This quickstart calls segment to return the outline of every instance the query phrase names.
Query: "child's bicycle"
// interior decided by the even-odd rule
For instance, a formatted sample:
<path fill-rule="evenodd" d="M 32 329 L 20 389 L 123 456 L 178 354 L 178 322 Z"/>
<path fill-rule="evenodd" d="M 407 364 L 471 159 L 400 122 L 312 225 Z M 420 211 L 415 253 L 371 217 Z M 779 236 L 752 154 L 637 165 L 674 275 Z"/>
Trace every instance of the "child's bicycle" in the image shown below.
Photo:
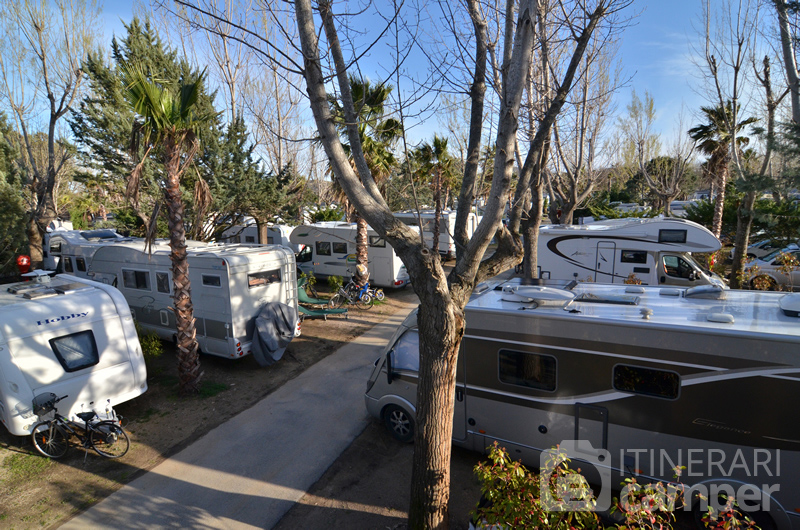
<path fill-rule="evenodd" d="M 344 286 L 339 288 L 337 293 L 332 296 L 328 303 L 329 307 L 334 308 L 338 308 L 346 303 L 354 305 L 360 309 L 370 309 L 374 304 L 374 298 L 368 291 L 368 283 L 363 287 L 359 287 L 355 282 L 354 278 L 351 277 L 350 281 Z"/>
<path fill-rule="evenodd" d="M 59 414 L 55 405 L 67 396 L 58 397 L 52 393 L 46 393 L 35 397 L 33 401 L 33 410 L 36 415 L 41 417 L 51 412 L 55 413 L 53 419 L 42 421 L 33 427 L 31 435 L 34 447 L 43 455 L 53 459 L 61 458 L 68 450 L 70 437 L 76 437 L 84 448 L 92 448 L 101 456 L 108 458 L 118 458 L 124 456 L 129 450 L 130 442 L 116 414 L 109 405 L 106 409 L 107 416 L 112 419 L 102 420 L 94 410 L 77 414 L 78 418 L 83 421 L 83 426 Z"/>

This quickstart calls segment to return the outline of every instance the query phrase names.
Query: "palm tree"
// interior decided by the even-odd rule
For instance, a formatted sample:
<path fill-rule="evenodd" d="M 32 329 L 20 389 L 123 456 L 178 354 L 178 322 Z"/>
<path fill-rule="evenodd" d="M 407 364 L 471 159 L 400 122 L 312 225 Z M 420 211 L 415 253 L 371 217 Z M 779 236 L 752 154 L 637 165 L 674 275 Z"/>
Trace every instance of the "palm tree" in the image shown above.
<path fill-rule="evenodd" d="M 720 105 L 716 107 L 700 107 L 708 122 L 697 126 L 688 131 L 691 138 L 699 143 L 698 148 L 709 157 L 706 167 L 706 172 L 716 185 L 717 193 L 712 228 L 714 235 L 719 238 L 721 234 L 723 208 L 731 158 L 731 145 L 734 135 L 727 124 L 735 122 L 737 149 L 741 149 L 749 144 L 749 138 L 737 135 L 744 127 L 757 121 L 755 117 L 749 117 L 738 123 L 733 115 L 732 103 L 729 99 L 724 108 Z"/>
<path fill-rule="evenodd" d="M 443 184 L 447 189 L 449 194 L 450 183 L 453 177 L 454 161 L 447 149 L 447 138 L 442 138 L 435 134 L 432 143 L 424 143 L 416 149 L 413 155 L 420 167 L 420 173 L 431 178 L 435 205 L 432 249 L 438 252 L 440 229 L 440 222 L 442 207 L 442 190 Z"/>
<path fill-rule="evenodd" d="M 149 79 L 139 65 L 130 65 L 123 68 L 126 98 L 138 117 L 134 123 L 132 134 L 132 145 L 134 153 L 138 153 L 138 144 L 143 145 L 145 152 L 129 178 L 129 190 L 136 193 L 145 158 L 152 151 L 160 151 L 165 173 L 163 187 L 165 204 L 167 209 L 172 268 L 174 309 L 176 320 L 179 368 L 180 394 L 185 395 L 199 392 L 200 379 L 198 345 L 196 338 L 185 238 L 184 207 L 181 197 L 180 179 L 199 147 L 199 141 L 196 135 L 198 128 L 217 116 L 213 112 L 197 113 L 195 106 L 202 87 L 204 71 L 194 81 L 184 82 L 176 92 L 153 79 Z M 151 217 L 151 226 L 155 226 L 157 213 Z M 148 229 L 148 244 L 155 230 Z M 201 202 L 205 202 L 210 198 L 206 195 Z"/>
<path fill-rule="evenodd" d="M 358 118 L 358 133 L 361 145 L 367 164 L 374 179 L 379 186 L 387 181 L 398 162 L 391 149 L 392 145 L 399 139 L 402 133 L 402 125 L 398 120 L 386 116 L 386 104 L 393 88 L 389 85 L 374 85 L 367 79 L 360 79 L 350 76 L 350 87 Z M 345 210 L 357 225 L 356 248 L 356 264 L 368 266 L 368 242 L 366 221 L 350 207 L 345 195 L 339 187 L 336 193 L 338 200 L 345 205 Z M 345 151 L 350 155 L 346 126 L 344 123 L 339 123 L 338 128 L 343 139 Z M 341 118 L 344 114 L 337 100 L 332 98 L 330 102 L 335 116 Z M 381 191 L 385 196 L 385 188 Z"/>

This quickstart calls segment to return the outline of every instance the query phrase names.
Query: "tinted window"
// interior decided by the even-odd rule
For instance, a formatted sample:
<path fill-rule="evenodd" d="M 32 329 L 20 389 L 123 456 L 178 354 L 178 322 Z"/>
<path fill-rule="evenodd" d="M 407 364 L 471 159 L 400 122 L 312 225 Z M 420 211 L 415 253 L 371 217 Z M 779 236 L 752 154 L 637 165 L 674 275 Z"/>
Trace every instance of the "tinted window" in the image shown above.
<path fill-rule="evenodd" d="M 161 293 L 165 293 L 169 294 L 170 292 L 169 278 L 168 273 L 162 272 L 156 272 L 157 291 Z"/>
<path fill-rule="evenodd" d="M 401 336 L 395 344 L 391 352 L 392 358 L 392 370 L 406 370 L 419 372 L 419 336 L 417 330 L 408 330 Z"/>
<path fill-rule="evenodd" d="M 331 242 L 317 241 L 316 244 L 316 254 L 320 255 L 331 256 Z"/>
<path fill-rule="evenodd" d="M 123 270 L 123 284 L 125 288 L 144 290 L 150 290 L 149 279 L 149 271 L 131 270 Z"/>
<path fill-rule="evenodd" d="M 70 257 L 66 256 L 65 256 L 61 259 L 63 259 L 64 267 L 64 271 L 70 273 L 74 272 L 72 261 Z"/>
<path fill-rule="evenodd" d="M 253 236 L 245 236 L 245 242 L 248 243 L 255 243 L 255 237 Z"/>
<path fill-rule="evenodd" d="M 219 287 L 221 286 L 221 280 L 219 276 L 213 275 L 202 275 L 202 284 L 206 286 Z"/>
<path fill-rule="evenodd" d="M 628 263 L 638 263 L 643 264 L 647 262 L 647 254 L 645 251 L 623 250 L 621 252 L 621 262 Z"/>
<path fill-rule="evenodd" d="M 614 367 L 613 380 L 614 388 L 621 391 L 655 397 L 670 399 L 677 399 L 680 387 L 680 375 L 674 372 L 627 365 L 618 365 Z"/>
<path fill-rule="evenodd" d="M 72 372 L 95 365 L 99 362 L 99 354 L 95 340 L 91 331 L 89 330 L 57 338 L 51 339 L 49 342 L 58 360 L 66 372 Z"/>
<path fill-rule="evenodd" d="M 76 258 L 76 262 L 77 270 L 80 271 L 85 272 L 86 270 L 86 266 L 85 259 L 82 257 L 78 257 Z"/>
<path fill-rule="evenodd" d="M 248 275 L 248 284 L 249 288 L 252 288 L 264 285 L 281 282 L 281 275 L 279 269 L 273 269 L 271 270 L 263 271 L 251 274 Z"/>
<path fill-rule="evenodd" d="M 50 251 L 51 253 L 60 254 L 61 252 L 61 240 L 55 240 L 57 241 L 52 241 L 50 244 Z"/>
<path fill-rule="evenodd" d="M 386 243 L 384 239 L 379 236 L 369 236 L 369 246 L 374 247 L 385 247 Z"/>
<path fill-rule="evenodd" d="M 669 230 L 663 229 L 659 231 L 659 243 L 685 243 L 687 238 L 687 230 Z"/>
<path fill-rule="evenodd" d="M 332 249 L 333 253 L 338 254 L 347 254 L 347 243 L 339 242 L 334 242 L 332 245 Z"/>
<path fill-rule="evenodd" d="M 499 378 L 501 382 L 514 385 L 550 391 L 555 391 L 557 379 L 556 375 L 557 365 L 556 360 L 553 356 L 509 350 L 500 350 L 498 354 Z"/>
<path fill-rule="evenodd" d="M 664 266 L 666 274 L 673 277 L 688 279 L 694 270 L 692 266 L 684 259 L 676 256 L 666 256 L 663 258 L 664 262 Z"/>

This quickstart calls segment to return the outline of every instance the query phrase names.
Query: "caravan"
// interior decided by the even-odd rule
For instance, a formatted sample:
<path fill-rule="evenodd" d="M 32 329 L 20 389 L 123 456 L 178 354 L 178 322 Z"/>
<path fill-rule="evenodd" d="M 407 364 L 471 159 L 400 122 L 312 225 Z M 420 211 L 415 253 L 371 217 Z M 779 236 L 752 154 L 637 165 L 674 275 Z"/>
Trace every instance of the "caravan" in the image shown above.
<path fill-rule="evenodd" d="M 276 302 L 290 306 L 297 314 L 297 284 L 295 258 L 290 249 L 276 245 L 209 244 L 195 241 L 187 241 L 187 251 L 198 342 L 203 353 L 230 358 L 238 358 L 251 353 L 256 318 L 266 303 Z M 139 324 L 146 330 L 154 331 L 164 340 L 174 340 L 176 325 L 174 313 L 171 309 L 173 301 L 172 267 L 169 246 L 165 240 L 156 241 L 150 254 L 145 251 L 143 239 L 104 246 L 96 250 L 89 266 L 88 275 L 97 281 L 114 285 L 122 292 Z M 295 324 L 295 335 L 299 335 L 299 318 Z"/>
<path fill-rule="evenodd" d="M 722 279 L 712 272 L 702 269 L 691 256 L 691 252 L 704 253 L 715 252 L 721 248 L 721 243 L 708 229 L 694 222 L 676 218 L 624 218 L 581 225 L 543 225 L 540 229 L 538 244 L 538 277 L 547 280 L 573 280 L 603 283 L 618 283 L 638 281 L 646 285 L 670 285 L 688 287 L 703 284 L 725 285 Z"/>
<path fill-rule="evenodd" d="M 559 443 L 573 461 L 570 467 L 583 469 L 591 483 L 601 485 L 600 499 L 625 478 L 635 477 L 639 484 L 673 481 L 673 465 L 686 466 L 681 481 L 694 493 L 716 496 L 723 486 L 746 493 L 750 510 L 755 500 L 780 529 L 800 528 L 800 424 L 795 419 L 800 380 L 800 294 L 726 290 L 708 285 L 685 289 L 571 282 L 570 289 L 521 285 L 518 279 L 494 286 L 480 285 L 465 308 L 466 328 L 457 362 L 452 441 L 457 445 L 483 452 L 497 440 L 516 459 L 538 469 L 541 456 Z M 367 411 L 385 424 L 397 439 L 413 440 L 419 366 L 419 338 L 415 313 L 405 320 L 374 365 L 365 396 Z"/>
<path fill-rule="evenodd" d="M 114 405 L 133 399 L 147 390 L 145 362 L 128 305 L 118 290 L 110 286 L 67 275 L 58 275 L 53 278 L 43 274 L 38 280 L 7 285 L 0 295 L 0 420 L 13 435 L 27 435 L 38 420 L 32 409 L 32 401 L 35 395 L 51 392 L 59 396 L 68 395 L 59 408 L 68 417 L 81 411 L 82 405 L 108 400 Z"/>
<path fill-rule="evenodd" d="M 293 230 L 290 237 L 292 243 L 306 245 L 297 258 L 299 269 L 306 273 L 312 273 L 316 276 L 340 276 L 348 279 L 355 269 L 356 259 L 355 253 L 357 228 L 355 223 L 335 222 L 321 222 L 299 226 Z M 368 229 L 368 266 L 370 283 L 377 286 L 399 288 L 409 284 L 409 277 L 405 267 L 390 245 L 372 229 Z"/>
<path fill-rule="evenodd" d="M 125 241 L 132 241 L 132 238 L 125 237 L 110 229 L 86 230 L 63 230 L 59 229 L 45 234 L 43 253 L 43 266 L 45 270 L 67 273 L 85 278 L 89 278 L 87 274 L 88 265 L 97 249 L 107 245 Z"/>
<path fill-rule="evenodd" d="M 454 258 L 456 252 L 455 241 L 453 237 L 455 230 L 456 216 L 457 212 L 454 210 L 445 210 L 441 212 L 440 223 L 440 229 L 438 247 L 439 253 L 444 255 L 447 258 Z M 394 216 L 408 226 L 420 227 L 420 218 L 425 242 L 429 247 L 433 247 L 433 233 L 435 214 L 434 210 L 425 210 L 418 213 L 414 211 L 396 212 Z M 476 214 L 471 212 L 468 216 L 466 229 L 467 233 L 467 238 L 471 238 L 479 222 Z"/>

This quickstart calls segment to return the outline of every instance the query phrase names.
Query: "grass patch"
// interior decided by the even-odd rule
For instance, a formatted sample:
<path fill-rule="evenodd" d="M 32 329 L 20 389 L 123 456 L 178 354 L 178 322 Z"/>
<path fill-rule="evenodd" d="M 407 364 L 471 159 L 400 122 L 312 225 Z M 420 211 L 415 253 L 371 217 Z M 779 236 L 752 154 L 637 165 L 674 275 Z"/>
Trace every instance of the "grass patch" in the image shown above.
<path fill-rule="evenodd" d="M 229 385 L 224 383 L 219 383 L 211 381 L 202 381 L 200 386 L 200 390 L 199 394 L 201 398 L 206 398 L 213 397 L 229 388 Z"/>
<path fill-rule="evenodd" d="M 30 454 L 16 453 L 4 459 L 3 463 L 3 467 L 7 469 L 9 475 L 7 480 L 28 480 L 39 475 L 56 463 L 48 458 Z"/>
<path fill-rule="evenodd" d="M 158 409 L 150 407 L 135 419 L 140 423 L 144 423 L 150 420 L 154 416 L 159 413 Z"/>

